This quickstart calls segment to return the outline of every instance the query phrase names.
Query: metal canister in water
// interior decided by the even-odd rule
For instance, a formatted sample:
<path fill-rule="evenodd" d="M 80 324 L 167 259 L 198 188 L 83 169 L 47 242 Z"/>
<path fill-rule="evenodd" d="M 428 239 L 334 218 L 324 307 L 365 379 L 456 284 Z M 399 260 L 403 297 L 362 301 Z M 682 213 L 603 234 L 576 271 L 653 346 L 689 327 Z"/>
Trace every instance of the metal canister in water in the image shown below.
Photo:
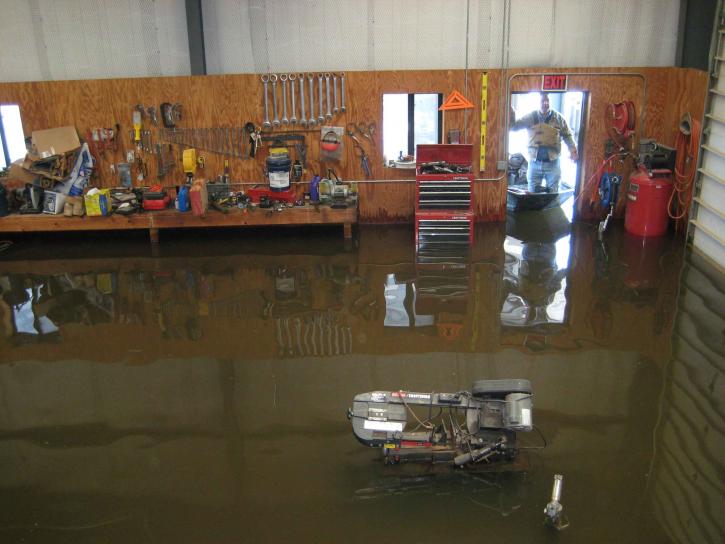
<path fill-rule="evenodd" d="M 272 149 L 266 161 L 267 173 L 271 190 L 280 192 L 290 190 L 290 180 L 291 160 L 285 148 L 281 151 Z"/>

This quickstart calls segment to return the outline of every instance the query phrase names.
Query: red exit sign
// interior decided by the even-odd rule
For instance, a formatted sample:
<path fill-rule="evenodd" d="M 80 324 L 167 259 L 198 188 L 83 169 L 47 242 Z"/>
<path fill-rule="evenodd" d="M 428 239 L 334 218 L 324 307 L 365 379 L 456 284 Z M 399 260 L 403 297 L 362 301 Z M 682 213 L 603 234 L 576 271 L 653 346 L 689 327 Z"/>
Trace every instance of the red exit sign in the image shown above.
<path fill-rule="evenodd" d="M 542 75 L 542 91 L 563 91 L 567 89 L 567 75 L 555 74 L 551 74 L 547 75 Z"/>

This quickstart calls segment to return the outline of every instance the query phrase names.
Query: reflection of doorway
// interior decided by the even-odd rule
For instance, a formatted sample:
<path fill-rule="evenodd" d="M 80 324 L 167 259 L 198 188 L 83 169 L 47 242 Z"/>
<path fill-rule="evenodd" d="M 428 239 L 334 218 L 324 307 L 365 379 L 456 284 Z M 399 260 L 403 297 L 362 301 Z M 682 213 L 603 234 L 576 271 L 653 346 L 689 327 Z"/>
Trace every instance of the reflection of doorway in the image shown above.
<path fill-rule="evenodd" d="M 579 183 L 580 170 L 578 166 L 582 162 L 583 120 L 586 111 L 585 104 L 587 97 L 587 93 L 580 91 L 569 91 L 565 92 L 548 93 L 550 108 L 561 113 L 571 130 L 579 153 L 579 163 L 572 161 L 567 146 L 563 144 L 560 158 L 561 176 L 560 187 L 576 189 Z M 539 109 L 541 104 L 541 95 L 539 91 L 512 93 L 511 98 L 511 105 L 515 112 L 518 119 L 531 112 Z M 508 148 L 509 156 L 520 152 L 528 161 L 528 135 L 526 130 L 510 131 L 508 137 Z M 571 221 L 573 206 L 573 199 L 568 199 L 562 207 Z"/>

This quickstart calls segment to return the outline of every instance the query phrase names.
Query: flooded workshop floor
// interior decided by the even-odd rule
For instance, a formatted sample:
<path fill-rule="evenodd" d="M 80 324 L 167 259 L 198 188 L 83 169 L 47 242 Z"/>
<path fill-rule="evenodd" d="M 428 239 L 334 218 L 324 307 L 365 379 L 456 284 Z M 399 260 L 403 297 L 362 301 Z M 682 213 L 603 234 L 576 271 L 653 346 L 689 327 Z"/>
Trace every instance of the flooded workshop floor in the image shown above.
<path fill-rule="evenodd" d="M 614 226 L 601 244 L 592 225 L 570 225 L 558 209 L 496 225 L 478 225 L 475 246 L 468 252 L 415 251 L 412 227 L 360 227 L 353 244 L 345 244 L 336 230 L 246 231 L 165 234 L 157 257 L 143 238 L 73 238 L 74 242 L 20 238 L 0 259 L 0 542 L 202 542 L 481 542 L 644 543 L 725 541 L 723 506 L 725 292 L 723 276 L 667 238 L 643 243 Z M 435 475 L 422 468 L 383 465 L 380 451 L 357 443 L 345 414 L 355 394 L 374 390 L 457 391 L 469 389 L 476 379 L 527 378 L 534 392 L 533 421 L 547 441 L 546 449 L 530 449 L 528 472 L 474 475 L 450 470 Z M 559 533 L 542 525 L 554 473 L 564 474 L 562 502 L 571 526 Z M 542 443 L 538 433 L 520 434 L 530 447 Z"/>

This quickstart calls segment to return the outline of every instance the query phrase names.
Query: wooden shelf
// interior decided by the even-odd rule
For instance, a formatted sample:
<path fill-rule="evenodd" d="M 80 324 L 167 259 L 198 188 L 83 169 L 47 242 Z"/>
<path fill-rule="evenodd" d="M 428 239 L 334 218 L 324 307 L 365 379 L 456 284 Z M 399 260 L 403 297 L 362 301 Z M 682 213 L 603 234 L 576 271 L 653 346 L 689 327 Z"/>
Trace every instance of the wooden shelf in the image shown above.
<path fill-rule="evenodd" d="M 301 225 L 343 225 L 345 238 L 350 238 L 352 225 L 357 223 L 358 211 L 356 207 L 349 207 L 345 209 L 333 209 L 327 206 L 303 206 L 276 211 L 258 208 L 253 211 L 243 211 L 233 208 L 227 214 L 214 210 L 209 210 L 205 216 L 195 216 L 190 213 L 181 213 L 172 209 L 154 212 L 142 212 L 125 216 L 116 214 L 106 217 L 76 217 L 68 218 L 61 215 L 50 215 L 46 214 L 30 215 L 15 214 L 0 218 L 0 233 L 23 232 L 101 231 L 108 230 L 149 230 L 152 241 L 158 241 L 158 229 L 170 229 L 248 226 Z"/>

